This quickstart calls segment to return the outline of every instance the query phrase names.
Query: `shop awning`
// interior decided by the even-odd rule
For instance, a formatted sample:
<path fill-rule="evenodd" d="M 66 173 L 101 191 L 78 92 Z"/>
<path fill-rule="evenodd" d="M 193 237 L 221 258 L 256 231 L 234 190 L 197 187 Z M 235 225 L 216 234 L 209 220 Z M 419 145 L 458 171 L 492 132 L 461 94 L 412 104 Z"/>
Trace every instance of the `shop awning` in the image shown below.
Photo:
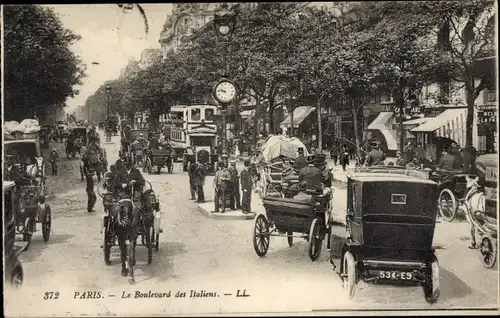
<path fill-rule="evenodd" d="M 305 106 L 302 106 L 295 108 L 293 114 L 293 124 L 296 129 L 315 109 L 314 107 Z M 281 122 L 280 127 L 291 127 L 291 115 L 290 115 Z"/>
<path fill-rule="evenodd" d="M 393 115 L 393 112 L 380 112 L 373 122 L 369 124 L 366 130 L 376 130 L 380 132 L 385 138 L 388 150 L 397 150 L 398 148 L 396 138 L 391 132 L 389 128 L 385 124 L 390 120 Z"/>
<path fill-rule="evenodd" d="M 432 118 L 426 117 L 428 118 L 418 118 L 410 120 L 403 122 L 403 125 L 420 125 L 430 120 Z"/>
<path fill-rule="evenodd" d="M 438 136 L 448 138 L 456 142 L 463 147 L 465 146 L 465 134 L 466 126 L 467 108 L 454 108 L 452 109 L 448 109 L 437 116 L 429 119 L 427 122 L 411 130 L 413 132 L 434 132 Z"/>
<path fill-rule="evenodd" d="M 388 128 L 384 125 L 390 120 L 393 115 L 393 112 L 380 112 L 378 116 L 374 119 L 372 123 L 370 123 L 366 129 L 369 130 L 380 130 L 381 126 L 383 128 Z"/>

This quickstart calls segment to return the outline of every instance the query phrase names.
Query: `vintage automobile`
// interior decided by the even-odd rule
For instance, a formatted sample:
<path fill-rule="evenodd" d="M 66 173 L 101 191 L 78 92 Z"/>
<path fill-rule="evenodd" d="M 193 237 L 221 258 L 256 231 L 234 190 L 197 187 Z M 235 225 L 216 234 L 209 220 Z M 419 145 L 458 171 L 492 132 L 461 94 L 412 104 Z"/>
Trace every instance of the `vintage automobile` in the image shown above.
<path fill-rule="evenodd" d="M 356 285 L 359 280 L 377 283 L 421 284 L 427 302 L 435 303 L 440 295 L 439 280 L 439 265 L 435 250 L 432 246 L 436 221 L 437 207 L 437 182 L 414 175 L 412 171 L 388 166 L 378 166 L 374 167 L 360 167 L 348 171 L 346 228 L 349 237 L 341 239 L 332 234 L 330 261 L 343 281 L 343 288 L 347 297 L 352 299 L 355 295 Z"/>
<path fill-rule="evenodd" d="M 307 193 L 311 195 L 311 200 L 306 202 L 289 198 L 282 198 L 279 194 L 275 197 L 269 195 L 263 197 L 263 203 L 267 214 L 260 214 L 256 216 L 253 235 L 253 244 L 255 252 L 261 257 L 265 256 L 269 248 L 270 236 L 286 236 L 290 247 L 293 245 L 293 237 L 302 238 L 308 240 L 308 253 L 311 260 L 314 261 L 318 259 L 321 253 L 324 237 L 328 235 L 327 245 L 330 246 L 331 206 L 330 202 L 331 198 L 331 192 L 326 191 L 322 193 L 312 192 Z M 300 233 L 300 235 L 294 235 L 294 233 Z"/>
<path fill-rule="evenodd" d="M 23 267 L 18 257 L 20 253 L 25 249 L 26 243 L 22 246 L 15 244 L 16 224 L 15 225 L 16 213 L 17 213 L 15 205 L 15 183 L 11 181 L 3 181 L 3 201 L 4 205 L 3 209 L 4 229 L 3 227 L 4 237 L 4 282 L 16 288 L 18 288 L 22 286 L 24 275 Z"/>
<path fill-rule="evenodd" d="M 142 194 L 143 202 L 147 202 L 146 205 L 140 213 L 140 217 L 137 229 L 137 235 L 141 237 L 141 243 L 148 248 L 148 264 L 152 263 L 152 255 L 153 247 L 157 252 L 159 249 L 159 234 L 163 232 L 160 226 L 160 205 L 156 195 L 150 182 L 146 181 L 146 184 Z M 97 190 L 98 194 L 103 200 L 104 211 L 105 215 L 102 221 L 101 231 L 103 242 L 101 246 L 103 250 L 103 257 L 106 265 L 111 265 L 110 261 L 111 247 L 116 246 L 117 242 L 118 219 L 118 210 L 122 208 L 131 208 L 130 205 L 133 205 L 133 199 L 129 198 L 113 198 L 111 193 L 103 188 L 104 178 L 98 185 Z"/>

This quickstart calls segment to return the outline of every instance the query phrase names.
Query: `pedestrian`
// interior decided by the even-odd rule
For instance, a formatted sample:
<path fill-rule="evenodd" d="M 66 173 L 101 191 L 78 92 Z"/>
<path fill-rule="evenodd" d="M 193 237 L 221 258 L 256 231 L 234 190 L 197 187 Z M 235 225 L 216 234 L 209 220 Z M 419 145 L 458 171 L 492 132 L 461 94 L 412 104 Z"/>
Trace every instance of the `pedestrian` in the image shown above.
<path fill-rule="evenodd" d="M 200 161 L 196 166 L 193 183 L 196 188 L 197 196 L 197 203 L 205 203 L 204 192 L 203 186 L 205 181 L 206 171 L 205 167 Z"/>
<path fill-rule="evenodd" d="M 452 154 L 448 148 L 445 148 L 443 152 L 443 156 L 442 156 L 438 165 L 439 170 L 440 169 L 449 170 L 454 170 L 457 165 L 456 162 L 456 157 Z"/>
<path fill-rule="evenodd" d="M 243 193 L 242 196 L 242 205 L 241 203 L 242 210 L 244 214 L 247 214 L 251 212 L 251 207 L 252 185 L 252 178 L 250 170 L 250 161 L 251 160 L 247 159 L 244 162 L 244 168 L 241 173 L 241 188 Z"/>
<path fill-rule="evenodd" d="M 330 151 L 330 155 L 331 159 L 333 159 L 334 166 L 338 165 L 337 164 L 338 158 L 338 150 L 336 145 L 334 143 Z"/>
<path fill-rule="evenodd" d="M 414 157 L 414 147 L 412 142 L 411 140 L 404 146 L 403 151 L 403 156 L 404 160 L 408 163 L 412 162 L 412 161 Z"/>
<path fill-rule="evenodd" d="M 407 162 L 405 160 L 402 156 L 400 151 L 398 150 L 396 153 L 396 157 L 397 157 L 395 166 L 406 166 Z"/>
<path fill-rule="evenodd" d="M 196 187 L 194 183 L 196 168 L 196 164 L 192 164 L 189 160 L 188 165 L 189 184 L 190 188 L 191 200 L 196 201 L 196 197 L 195 195 L 196 191 Z"/>
<path fill-rule="evenodd" d="M 214 209 L 211 213 L 218 213 L 221 204 L 222 190 L 223 183 L 222 182 L 222 176 L 224 168 L 224 166 L 223 162 L 218 162 L 217 166 L 218 170 L 216 171 L 213 183 L 214 191 Z M 225 201 L 222 202 L 223 206 L 223 210 L 225 210 Z"/>
<path fill-rule="evenodd" d="M 49 156 L 49 161 L 51 165 L 51 173 L 53 176 L 57 175 L 58 167 L 58 154 L 56 150 L 54 149 L 53 148 Z"/>
<path fill-rule="evenodd" d="M 93 173 L 90 169 L 86 169 L 87 173 L 86 174 L 86 190 L 88 198 L 87 211 L 90 212 L 95 212 L 94 208 L 96 201 L 96 196 L 94 190 L 94 186 Z"/>
<path fill-rule="evenodd" d="M 349 165 L 349 159 L 350 153 L 349 155 L 349 150 L 346 144 L 345 143 L 342 147 L 341 153 L 340 156 L 340 163 L 344 172 L 346 171 L 346 166 Z"/>
<path fill-rule="evenodd" d="M 236 167 L 236 162 L 235 160 L 231 160 L 229 169 L 227 170 L 229 171 L 231 176 L 230 187 L 230 205 L 232 210 L 237 210 L 241 209 L 240 190 L 239 186 L 240 186 L 238 171 Z"/>

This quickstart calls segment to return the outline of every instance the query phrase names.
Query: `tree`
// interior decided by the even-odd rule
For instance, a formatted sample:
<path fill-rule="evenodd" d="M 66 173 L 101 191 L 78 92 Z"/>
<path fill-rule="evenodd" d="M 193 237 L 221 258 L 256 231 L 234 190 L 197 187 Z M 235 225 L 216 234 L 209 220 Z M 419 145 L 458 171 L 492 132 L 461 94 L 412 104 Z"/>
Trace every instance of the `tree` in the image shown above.
<path fill-rule="evenodd" d="M 481 91 L 495 83 L 495 67 L 493 63 L 478 71 L 478 66 L 484 59 L 495 56 L 495 25 L 496 18 L 494 1 L 489 0 L 467 0 L 465 1 L 445 1 L 441 2 L 427 1 L 418 4 L 419 13 L 428 23 L 432 23 L 435 28 L 433 34 L 437 36 L 445 33 L 444 41 L 438 47 L 441 60 L 446 63 L 447 77 L 465 89 L 467 109 L 466 132 L 466 147 L 472 147 L 473 118 L 475 102 Z M 480 82 L 477 86 L 475 82 L 476 78 Z"/>
<path fill-rule="evenodd" d="M 351 25 L 356 29 L 356 51 L 363 55 L 363 63 L 369 66 L 369 77 L 362 81 L 367 85 L 370 81 L 381 91 L 388 93 L 392 96 L 400 116 L 400 133 L 399 146 L 401 151 L 404 143 L 404 136 L 402 127 L 404 106 L 410 99 L 414 98 L 425 84 L 433 82 L 442 69 L 443 63 L 439 55 L 434 42 L 428 40 L 428 36 L 432 31 L 434 26 L 426 17 L 425 13 L 416 10 L 418 4 L 407 2 L 383 2 L 363 11 L 365 15 L 371 15 L 375 18 L 366 18 Z"/>
<path fill-rule="evenodd" d="M 43 119 L 48 107 L 57 107 L 64 106 L 66 98 L 75 96 L 79 92 L 73 87 L 81 83 L 84 73 L 84 69 L 78 57 L 70 50 L 70 46 L 79 40 L 79 36 L 64 28 L 61 21 L 51 9 L 42 7 L 38 5 L 9 5 L 4 7 L 4 26 L 5 30 L 4 41 L 4 88 L 4 108 L 6 117 L 19 120 L 36 115 Z"/>

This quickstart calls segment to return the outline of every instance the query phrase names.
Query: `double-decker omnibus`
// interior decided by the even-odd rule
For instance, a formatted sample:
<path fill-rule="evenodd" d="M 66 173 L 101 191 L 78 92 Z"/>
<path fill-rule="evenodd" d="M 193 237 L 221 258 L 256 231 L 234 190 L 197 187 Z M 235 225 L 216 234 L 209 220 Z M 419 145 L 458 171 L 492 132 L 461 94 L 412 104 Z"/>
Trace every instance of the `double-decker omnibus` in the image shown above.
<path fill-rule="evenodd" d="M 188 162 L 196 162 L 198 152 L 203 149 L 210 153 L 209 163 L 212 169 L 214 169 L 214 162 L 217 161 L 217 154 L 216 150 L 218 139 L 216 117 L 218 110 L 217 106 L 213 105 L 181 105 L 171 107 L 169 117 L 166 122 L 170 127 L 170 139 L 172 147 L 175 150 L 178 160 L 182 155 L 184 171 L 187 171 Z"/>

